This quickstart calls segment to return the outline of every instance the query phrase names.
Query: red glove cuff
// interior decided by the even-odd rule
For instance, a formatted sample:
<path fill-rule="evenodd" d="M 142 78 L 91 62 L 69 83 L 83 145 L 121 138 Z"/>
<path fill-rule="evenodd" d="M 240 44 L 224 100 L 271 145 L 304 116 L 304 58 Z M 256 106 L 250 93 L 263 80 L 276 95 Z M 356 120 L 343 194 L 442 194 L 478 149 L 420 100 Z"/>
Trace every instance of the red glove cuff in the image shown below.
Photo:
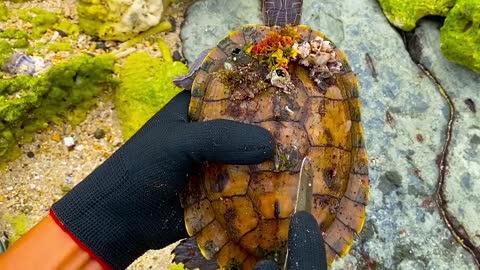
<path fill-rule="evenodd" d="M 50 209 L 49 212 L 50 217 L 52 218 L 61 230 L 65 232 L 78 246 L 79 247 L 88 254 L 93 259 L 102 266 L 103 269 L 108 270 L 113 269 L 109 266 L 101 259 L 95 254 L 79 240 L 70 232 L 65 228 L 63 224 L 57 217 L 52 209 Z"/>

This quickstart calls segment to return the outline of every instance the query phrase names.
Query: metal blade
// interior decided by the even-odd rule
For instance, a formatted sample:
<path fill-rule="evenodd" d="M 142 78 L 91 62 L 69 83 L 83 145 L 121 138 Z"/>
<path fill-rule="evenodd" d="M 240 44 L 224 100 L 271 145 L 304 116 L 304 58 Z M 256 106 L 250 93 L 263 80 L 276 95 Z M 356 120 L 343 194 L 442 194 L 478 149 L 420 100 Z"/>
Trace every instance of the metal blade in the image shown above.
<path fill-rule="evenodd" d="M 298 185 L 297 190 L 297 199 L 294 211 L 295 213 L 298 211 L 306 211 L 311 213 L 312 204 L 313 182 L 313 170 L 310 158 L 305 157 L 302 161 L 299 177 Z"/>
<path fill-rule="evenodd" d="M 306 211 L 311 213 L 312 204 L 313 184 L 313 169 L 310 158 L 306 157 L 302 160 L 301 168 L 299 175 L 297 190 L 297 199 L 294 210 L 294 214 L 298 211 Z M 288 250 L 287 250 L 285 259 L 284 264 L 283 270 L 287 270 Z"/>

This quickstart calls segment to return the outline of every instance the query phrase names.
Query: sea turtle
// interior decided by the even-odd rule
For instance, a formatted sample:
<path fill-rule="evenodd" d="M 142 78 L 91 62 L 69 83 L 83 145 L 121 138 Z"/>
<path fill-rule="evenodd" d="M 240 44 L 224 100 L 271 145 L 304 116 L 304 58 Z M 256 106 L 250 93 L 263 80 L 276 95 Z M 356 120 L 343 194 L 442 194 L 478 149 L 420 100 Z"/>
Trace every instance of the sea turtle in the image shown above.
<path fill-rule="evenodd" d="M 192 240 L 182 242 L 184 246 L 176 249 L 176 262 L 194 261 L 187 258 L 196 252 L 191 243 L 196 242 L 205 259 L 215 259 L 221 269 L 252 269 L 258 260 L 266 258 L 276 261 L 281 267 L 285 258 L 290 218 L 294 210 L 301 161 L 306 157 L 310 158 L 313 169 L 313 179 L 312 212 L 322 230 L 329 264 L 337 257 L 344 257 L 351 247 L 354 235 L 361 232 L 365 218 L 365 208 L 369 198 L 368 164 L 360 118 L 360 104 L 357 80 L 348 63 L 346 57 L 327 37 L 305 25 L 299 25 L 303 0 L 262 0 L 262 7 L 265 25 L 248 24 L 230 34 L 218 43 L 216 47 L 201 54 L 191 67 L 190 73 L 175 79 L 175 84 L 191 90 L 189 113 L 192 121 L 205 121 L 218 118 L 229 119 L 262 126 L 272 133 L 276 141 L 275 155 L 273 159 L 257 165 L 241 166 L 209 163 L 203 165 L 199 174 L 191 176 L 181 200 L 184 208 L 186 228 Z"/>

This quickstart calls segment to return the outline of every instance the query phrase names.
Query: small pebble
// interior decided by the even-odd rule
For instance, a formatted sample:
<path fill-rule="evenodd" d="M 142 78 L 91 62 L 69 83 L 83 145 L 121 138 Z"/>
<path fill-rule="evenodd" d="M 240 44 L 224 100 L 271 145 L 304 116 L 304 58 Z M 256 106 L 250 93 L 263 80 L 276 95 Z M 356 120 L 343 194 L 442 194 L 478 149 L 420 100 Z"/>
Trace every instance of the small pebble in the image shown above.
<path fill-rule="evenodd" d="M 97 128 L 94 133 L 94 138 L 97 139 L 101 139 L 105 137 L 105 131 L 103 129 Z"/>
<path fill-rule="evenodd" d="M 67 174 L 65 180 L 65 184 L 71 184 L 73 180 L 73 178 L 72 174 Z"/>
<path fill-rule="evenodd" d="M 57 33 L 62 37 L 66 37 L 69 35 L 67 33 L 61 30 L 56 30 Z"/>
<path fill-rule="evenodd" d="M 169 22 L 170 22 L 172 26 L 170 32 L 176 32 L 176 20 L 172 17 L 168 16 L 170 17 L 167 18 Z"/>
<path fill-rule="evenodd" d="M 84 145 L 78 145 L 74 147 L 76 148 L 75 149 L 79 151 L 85 150 L 83 149 L 85 148 Z"/>
<path fill-rule="evenodd" d="M 27 157 L 32 158 L 34 157 L 34 153 L 31 151 L 29 151 L 26 153 Z"/>
<path fill-rule="evenodd" d="M 96 48 L 99 49 L 103 49 L 104 51 L 107 47 L 105 43 L 106 42 L 101 41 L 94 43 L 96 44 Z"/>
<path fill-rule="evenodd" d="M 12 191 L 14 189 L 13 186 L 9 186 L 5 189 L 7 189 L 7 191 Z"/>
<path fill-rule="evenodd" d="M 75 146 L 75 142 L 73 138 L 74 137 L 69 136 L 68 137 L 64 137 L 63 142 L 64 140 L 64 143 L 67 147 L 69 151 L 72 151 L 73 150 Z"/>
<path fill-rule="evenodd" d="M 182 56 L 178 50 L 175 50 L 173 53 L 172 57 L 174 61 L 183 61 L 183 57 Z"/>
<path fill-rule="evenodd" d="M 51 138 L 53 141 L 60 142 L 61 138 L 59 134 L 56 134 L 51 137 Z"/>

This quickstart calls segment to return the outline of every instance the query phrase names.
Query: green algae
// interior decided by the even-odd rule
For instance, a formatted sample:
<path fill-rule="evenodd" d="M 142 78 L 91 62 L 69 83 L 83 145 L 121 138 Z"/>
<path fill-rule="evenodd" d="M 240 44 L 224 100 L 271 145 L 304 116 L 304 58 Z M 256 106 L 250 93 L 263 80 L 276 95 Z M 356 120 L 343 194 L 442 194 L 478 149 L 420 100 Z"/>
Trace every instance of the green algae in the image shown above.
<path fill-rule="evenodd" d="M 476 0 L 458 0 L 453 8 L 448 15 L 441 30 L 440 35 L 441 49 L 446 58 L 452 61 L 467 67 L 480 74 L 480 1 Z"/>
<path fill-rule="evenodd" d="M 52 12 L 47 11 L 37 8 L 32 8 L 27 11 L 29 16 L 25 16 L 26 20 L 31 22 L 34 26 L 32 36 L 35 38 L 40 38 L 48 29 L 52 29 L 55 24 L 60 20 L 57 14 Z"/>
<path fill-rule="evenodd" d="M 13 28 L 8 28 L 0 31 L 0 67 L 7 60 L 14 51 L 14 48 L 29 48 L 29 37 L 26 32 L 19 29 Z"/>
<path fill-rule="evenodd" d="M 36 39 L 40 38 L 42 35 L 50 29 L 53 30 L 60 30 L 74 38 L 78 37 L 80 30 L 78 24 L 74 23 L 70 20 L 63 17 L 59 14 L 37 8 L 32 8 L 24 10 L 19 10 L 18 15 L 20 19 L 26 22 L 30 22 L 34 25 L 32 33 L 32 37 Z"/>
<path fill-rule="evenodd" d="M 8 20 L 9 16 L 9 11 L 4 2 L 0 2 L 0 22 L 3 22 Z"/>
<path fill-rule="evenodd" d="M 54 66 L 45 73 L 38 77 L 26 76 L 18 76 L 14 78 L 0 80 L 0 163 L 16 158 L 19 152 L 18 141 L 30 141 L 34 132 L 47 127 L 51 124 L 60 124 L 66 120 L 74 125 L 78 124 L 85 119 L 86 115 L 96 102 L 96 98 L 105 90 L 117 85 L 113 77 L 114 66 L 116 58 L 112 55 L 107 54 L 95 57 L 87 55 L 82 55 L 74 58 L 65 63 Z"/>
<path fill-rule="evenodd" d="M 52 28 L 55 30 L 60 30 L 67 34 L 73 38 L 75 38 L 79 36 L 80 30 L 78 25 L 67 19 L 63 18 L 61 18 L 58 22 L 54 24 Z"/>
<path fill-rule="evenodd" d="M 169 266 L 168 270 L 189 270 L 189 268 L 188 268 L 182 263 L 177 263 L 179 264 L 173 263 Z M 195 270 L 199 270 L 199 268 L 194 268 L 196 269 L 192 269 Z"/>
<path fill-rule="evenodd" d="M 397 27 L 405 31 L 410 31 L 415 28 L 418 20 L 425 16 L 430 15 L 446 16 L 455 3 L 456 0 L 378 0 L 384 13 L 390 22 Z"/>
<path fill-rule="evenodd" d="M 183 89 L 174 86 L 172 81 L 175 76 L 187 73 L 189 68 L 184 64 L 180 62 L 167 62 L 157 58 L 151 57 L 148 53 L 142 52 L 136 52 L 127 57 L 123 66 L 119 68 L 119 72 L 121 83 L 115 94 L 114 101 L 116 106 L 118 117 L 121 121 L 122 134 L 125 140 L 129 138 L 150 118 L 178 93 Z"/>
<path fill-rule="evenodd" d="M 158 46 L 161 53 L 162 53 L 162 57 L 165 62 L 172 63 L 173 61 L 173 59 L 170 48 L 166 42 L 162 39 L 160 37 L 157 41 Z"/>
<path fill-rule="evenodd" d="M 10 245 L 14 243 L 17 240 L 28 232 L 31 225 L 32 225 L 33 221 L 32 219 L 28 217 L 24 214 L 20 214 L 15 216 L 10 214 L 4 214 L 3 216 L 4 220 L 11 224 L 13 228 L 13 234 L 9 236 L 9 239 Z"/>
<path fill-rule="evenodd" d="M 55 52 L 62 51 L 67 51 L 71 52 L 72 50 L 72 45 L 68 42 L 54 42 L 48 44 L 48 50 L 51 51 Z"/>
<path fill-rule="evenodd" d="M 169 31 L 170 30 L 172 26 L 170 22 L 169 21 L 160 22 L 157 26 L 153 27 L 146 31 L 141 33 L 122 44 L 121 47 L 123 49 L 130 47 L 131 47 L 136 44 L 142 42 L 142 40 L 148 37 L 152 36 L 161 32 Z M 162 49 L 161 46 L 160 49 Z"/>
<path fill-rule="evenodd" d="M 14 51 L 12 45 L 7 41 L 0 39 L 0 66 L 4 65 L 3 64 L 9 57 Z"/>
<path fill-rule="evenodd" d="M 124 26 L 120 26 L 118 23 L 125 19 L 121 15 L 126 12 L 127 6 L 123 2 L 115 1 L 79 0 L 77 6 L 77 11 L 79 18 L 79 25 L 81 30 L 88 35 L 95 36 L 103 40 L 109 40 L 126 41 L 135 37 L 139 31 L 130 31 Z M 165 11 L 169 4 L 177 1 L 169 1 L 163 0 L 163 10 Z M 161 31 L 167 31 L 171 28 L 169 28 Z M 146 28 L 144 31 L 148 31 Z"/>

